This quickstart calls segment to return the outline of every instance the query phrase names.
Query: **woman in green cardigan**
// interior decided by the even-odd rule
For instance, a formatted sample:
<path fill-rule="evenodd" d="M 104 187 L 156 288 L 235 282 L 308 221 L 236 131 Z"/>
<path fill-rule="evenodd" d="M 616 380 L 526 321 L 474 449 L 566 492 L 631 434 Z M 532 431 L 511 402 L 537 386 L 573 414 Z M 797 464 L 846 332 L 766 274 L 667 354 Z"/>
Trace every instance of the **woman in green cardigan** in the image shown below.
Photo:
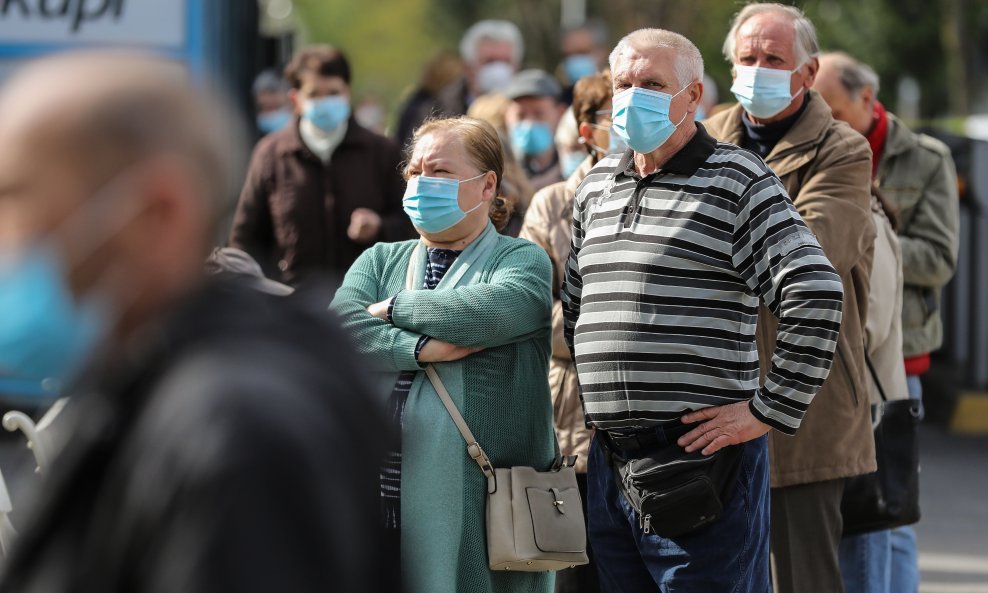
<path fill-rule="evenodd" d="M 549 593 L 553 584 L 553 573 L 492 572 L 488 567 L 485 526 L 486 489 L 483 474 L 467 453 L 464 441 L 422 369 L 433 363 L 462 415 L 496 467 L 523 465 L 548 470 L 556 453 L 546 367 L 550 356 L 551 264 L 544 251 L 532 243 L 499 235 L 491 220 L 507 221 L 498 195 L 504 156 L 496 131 L 484 121 L 463 117 L 426 122 L 414 135 L 405 175 L 409 182 L 403 203 L 422 240 L 376 245 L 364 252 L 349 270 L 331 305 L 390 390 L 390 408 L 401 433 L 401 443 L 382 467 L 382 507 L 386 526 L 400 539 L 403 574 L 409 593 Z"/>

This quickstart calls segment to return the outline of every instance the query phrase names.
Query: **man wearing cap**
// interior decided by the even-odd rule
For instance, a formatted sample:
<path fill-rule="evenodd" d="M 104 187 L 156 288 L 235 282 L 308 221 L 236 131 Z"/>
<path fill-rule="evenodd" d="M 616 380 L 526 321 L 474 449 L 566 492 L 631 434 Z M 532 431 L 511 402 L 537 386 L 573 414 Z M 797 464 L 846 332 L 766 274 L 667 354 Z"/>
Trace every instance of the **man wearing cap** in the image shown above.
<path fill-rule="evenodd" d="M 512 150 L 517 161 L 523 168 L 534 190 L 537 191 L 549 185 L 564 180 L 554 140 L 556 129 L 567 107 L 561 101 L 562 90 L 556 79 L 543 70 L 529 69 L 515 75 L 504 94 L 512 101 L 505 114 L 505 123 L 508 130 Z"/>
<path fill-rule="evenodd" d="M 632 149 L 603 158 L 582 181 L 575 198 L 571 249 L 563 292 L 564 334 L 576 362 L 586 419 L 597 431 L 590 446 L 588 476 L 588 531 L 604 593 L 673 591 L 766 593 L 769 589 L 769 545 L 768 432 L 795 433 L 821 382 L 827 377 L 840 328 L 842 291 L 839 279 L 812 234 L 797 214 L 778 178 L 753 153 L 714 140 L 694 118 L 703 94 L 703 61 L 698 49 L 686 37 L 660 29 L 641 29 L 622 39 L 609 58 L 613 83 L 612 128 Z M 759 385 L 755 322 L 762 303 L 779 319 L 778 344 L 762 359 L 770 369 L 764 385 Z"/>

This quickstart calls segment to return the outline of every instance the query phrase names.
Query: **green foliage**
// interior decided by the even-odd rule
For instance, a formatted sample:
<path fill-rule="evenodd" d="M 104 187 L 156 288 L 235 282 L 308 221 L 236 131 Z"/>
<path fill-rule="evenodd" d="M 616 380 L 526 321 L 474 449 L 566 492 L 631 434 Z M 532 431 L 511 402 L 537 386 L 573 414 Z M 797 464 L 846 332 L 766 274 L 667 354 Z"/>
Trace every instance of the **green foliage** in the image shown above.
<path fill-rule="evenodd" d="M 394 110 L 404 94 L 416 83 L 422 65 L 440 49 L 455 49 L 464 30 L 481 18 L 504 18 L 519 24 L 526 42 L 526 65 L 554 71 L 559 62 L 559 0 L 294 0 L 302 24 L 304 40 L 332 43 L 346 50 L 354 66 L 356 94 L 372 93 Z M 976 55 L 988 53 L 984 36 L 978 33 L 988 28 L 988 3 L 981 0 L 786 0 L 803 8 L 817 27 L 823 50 L 842 50 L 872 65 L 882 78 L 881 99 L 894 108 L 897 82 L 907 75 L 919 80 L 923 94 L 921 114 L 927 117 L 963 110 L 970 103 L 951 97 L 951 90 L 963 81 L 971 98 L 982 77 L 975 76 Z M 651 25 L 680 32 L 695 42 L 705 57 L 707 70 L 718 83 L 721 100 L 729 100 L 730 68 L 720 52 L 732 15 L 746 3 L 742 0 L 587 0 L 588 15 L 609 23 L 612 43 L 631 30 Z M 957 14 L 955 29 L 949 27 L 951 10 Z"/>

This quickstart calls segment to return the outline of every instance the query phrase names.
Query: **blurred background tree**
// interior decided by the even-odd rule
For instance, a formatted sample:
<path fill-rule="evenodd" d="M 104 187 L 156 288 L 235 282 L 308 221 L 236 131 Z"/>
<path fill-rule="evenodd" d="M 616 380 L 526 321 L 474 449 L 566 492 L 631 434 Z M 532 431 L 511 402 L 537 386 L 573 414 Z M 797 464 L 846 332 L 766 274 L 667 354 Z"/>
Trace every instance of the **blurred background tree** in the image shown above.
<path fill-rule="evenodd" d="M 824 50 L 842 50 L 872 65 L 882 78 L 881 101 L 912 118 L 960 117 L 976 112 L 988 111 L 988 87 L 988 3 L 984 0 L 799 0 L 787 2 L 801 7 L 815 24 Z M 356 95 L 374 95 L 393 112 L 409 89 L 417 82 L 421 66 L 439 50 L 456 50 L 460 37 L 467 27 L 481 18 L 504 18 L 520 26 L 526 42 L 525 65 L 555 71 L 560 59 L 558 44 L 562 3 L 574 0 L 491 0 L 482 2 L 467 0 L 293 0 L 301 42 L 326 42 L 345 49 L 353 62 Z M 730 70 L 720 51 L 731 17 L 745 2 L 726 0 L 575 0 L 584 3 L 586 16 L 607 22 L 612 44 L 630 30 L 653 25 L 682 33 L 695 42 L 705 57 L 707 70 L 718 83 L 721 100 L 729 100 Z"/>

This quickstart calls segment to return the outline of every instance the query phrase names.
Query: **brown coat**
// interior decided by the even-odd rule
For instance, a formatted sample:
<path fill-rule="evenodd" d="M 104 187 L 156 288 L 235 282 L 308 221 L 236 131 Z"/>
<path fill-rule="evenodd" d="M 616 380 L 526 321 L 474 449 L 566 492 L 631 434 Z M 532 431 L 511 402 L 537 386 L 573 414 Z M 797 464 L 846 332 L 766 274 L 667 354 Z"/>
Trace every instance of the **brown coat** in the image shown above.
<path fill-rule="evenodd" d="M 805 111 L 764 161 L 782 181 L 797 210 L 816 237 L 841 278 L 844 289 L 842 324 L 831 372 L 810 405 L 797 434 L 790 438 L 774 430 L 770 435 L 771 486 L 779 487 L 823 481 L 873 472 L 876 468 L 874 445 L 870 416 L 868 377 L 864 359 L 868 295 L 876 231 L 871 214 L 871 151 L 865 139 L 845 124 L 834 119 L 828 106 L 817 93 L 810 91 L 809 103 Z M 743 130 L 742 107 L 737 105 L 703 122 L 710 134 L 720 140 L 741 145 Z M 763 377 L 770 364 L 776 341 L 777 320 L 762 306 L 758 326 L 758 346 Z"/>
<path fill-rule="evenodd" d="M 298 122 L 263 138 L 255 148 L 236 212 L 229 244 L 251 254 L 270 276 L 294 287 L 315 273 L 342 276 L 367 245 L 361 245 L 349 239 L 347 232 L 353 210 L 362 207 L 376 211 L 384 220 L 377 240 L 390 242 L 414 237 L 414 230 L 401 205 L 404 183 L 399 171 L 400 151 L 393 141 L 363 128 L 351 118 L 346 134 L 326 165 L 304 145 L 298 130 Z"/>
<path fill-rule="evenodd" d="M 576 368 L 563 336 L 563 319 L 561 302 L 559 298 L 571 245 L 573 203 L 577 189 L 592 167 L 592 160 L 587 158 L 569 179 L 545 187 L 535 194 L 527 211 L 519 237 L 533 242 L 545 249 L 552 261 L 553 275 L 552 355 L 549 367 L 549 378 L 554 414 L 554 426 L 562 455 L 578 455 L 576 472 L 587 472 L 587 458 L 592 432 L 586 428 Z"/>

